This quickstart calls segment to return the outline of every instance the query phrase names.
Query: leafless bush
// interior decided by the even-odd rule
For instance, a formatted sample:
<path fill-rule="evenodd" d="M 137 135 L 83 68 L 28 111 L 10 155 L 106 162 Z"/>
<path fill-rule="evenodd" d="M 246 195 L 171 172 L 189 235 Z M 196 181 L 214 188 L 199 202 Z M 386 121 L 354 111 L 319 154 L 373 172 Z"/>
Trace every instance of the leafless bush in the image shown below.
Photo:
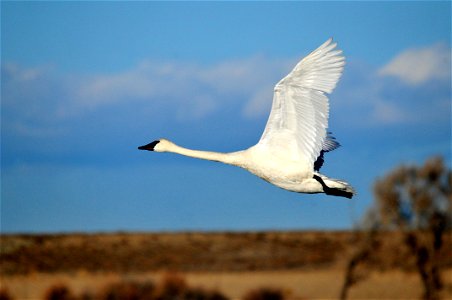
<path fill-rule="evenodd" d="M 74 300 L 75 298 L 71 291 L 70 290 L 66 285 L 62 284 L 57 284 L 48 288 L 48 289 L 45 294 L 44 299 L 49 300 Z"/>
<path fill-rule="evenodd" d="M 188 288 L 185 279 L 181 276 L 177 274 L 173 273 L 167 273 L 164 277 L 160 283 L 156 290 L 155 296 L 155 300 L 165 300 L 178 299 L 182 299 L 185 293 Z"/>
<path fill-rule="evenodd" d="M 259 289 L 252 290 L 246 293 L 243 299 L 246 300 L 281 300 L 285 299 L 284 294 L 281 290 L 273 288 L 268 288 L 264 287 Z"/>
<path fill-rule="evenodd" d="M 7 289 L 1 288 L 0 291 L 0 300 L 11 300 L 13 299 L 8 290 Z"/>
<path fill-rule="evenodd" d="M 227 298 L 218 292 L 214 291 L 208 291 L 198 288 L 193 288 L 188 286 L 184 278 L 180 275 L 173 273 L 167 273 L 164 277 L 157 285 L 149 281 L 143 282 L 130 281 L 113 283 L 107 286 L 97 295 L 96 299 L 105 300 L 226 300 Z"/>
<path fill-rule="evenodd" d="M 106 300 L 138 300 L 153 299 L 154 288 L 154 284 L 150 282 L 144 282 L 144 283 L 132 281 L 125 281 L 121 282 L 113 283 L 105 287 L 101 293 L 99 294 L 97 299 Z"/>
<path fill-rule="evenodd" d="M 155 296 L 154 300 L 176 300 L 174 299 L 183 300 L 226 300 L 227 298 L 219 292 L 215 291 L 207 291 L 200 288 L 193 288 L 188 286 L 184 278 L 180 275 L 174 273 L 170 273 L 165 275 L 156 290 Z"/>

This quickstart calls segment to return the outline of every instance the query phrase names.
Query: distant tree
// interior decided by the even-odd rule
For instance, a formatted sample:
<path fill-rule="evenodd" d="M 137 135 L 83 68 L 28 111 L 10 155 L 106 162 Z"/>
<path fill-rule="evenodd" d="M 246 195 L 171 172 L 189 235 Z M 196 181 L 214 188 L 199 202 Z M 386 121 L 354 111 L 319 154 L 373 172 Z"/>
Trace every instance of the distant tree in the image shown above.
<path fill-rule="evenodd" d="M 433 157 L 425 162 L 424 166 L 400 166 L 383 178 L 378 179 L 374 186 L 374 191 L 376 203 L 375 215 L 376 226 L 386 229 L 392 229 L 401 230 L 405 236 L 405 243 L 415 257 L 417 269 L 421 277 L 424 287 L 424 299 L 437 299 L 439 290 L 443 287 L 440 275 L 440 267 L 437 263 L 437 258 L 443 244 L 443 236 L 447 229 L 451 229 L 452 205 L 452 171 L 444 163 L 443 159 L 439 157 Z M 420 233 L 427 234 L 427 239 L 421 237 Z"/>
<path fill-rule="evenodd" d="M 377 179 L 374 186 L 375 204 L 367 213 L 363 221 L 363 227 L 368 230 L 367 238 L 357 245 L 356 250 L 350 259 L 346 270 L 344 282 L 341 292 L 340 299 L 346 299 L 349 288 L 361 279 L 357 274 L 356 270 L 358 265 L 371 261 L 382 238 L 378 233 L 384 230 L 400 231 L 403 236 L 403 242 L 414 259 L 415 267 L 421 278 L 424 288 L 423 299 L 438 299 L 438 293 L 443 286 L 440 275 L 440 266 L 438 262 L 438 256 L 443 245 L 443 238 L 446 232 L 452 228 L 452 171 L 444 163 L 443 159 L 439 157 L 434 157 L 427 160 L 423 166 L 402 166 L 398 167 L 382 178 Z M 393 249 L 398 252 L 401 249 Z"/>
<path fill-rule="evenodd" d="M 438 157 L 434 157 L 426 161 L 423 166 L 400 166 L 383 178 L 377 180 L 374 186 L 374 192 L 376 200 L 378 221 L 380 225 L 386 228 L 393 228 L 407 230 L 422 230 L 435 228 L 439 226 L 442 228 L 450 227 L 450 219 L 446 216 L 451 216 L 452 202 L 452 175 L 451 170 L 446 167 L 442 158 Z"/>

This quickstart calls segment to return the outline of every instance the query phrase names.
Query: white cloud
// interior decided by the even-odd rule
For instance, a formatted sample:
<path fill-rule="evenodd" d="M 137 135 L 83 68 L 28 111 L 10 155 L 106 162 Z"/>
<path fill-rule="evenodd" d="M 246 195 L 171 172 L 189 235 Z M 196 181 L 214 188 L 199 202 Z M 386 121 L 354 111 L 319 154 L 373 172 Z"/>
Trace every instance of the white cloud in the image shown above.
<path fill-rule="evenodd" d="M 110 74 L 96 74 L 83 77 L 80 84 L 76 89 L 74 99 L 78 107 L 82 109 L 87 108 L 93 109 L 99 107 L 106 106 L 120 102 L 127 102 L 139 100 L 144 100 L 159 96 L 163 96 L 174 83 L 177 71 L 172 64 L 153 64 L 149 62 L 142 62 L 142 63 L 126 71 Z M 175 87 L 172 87 L 174 91 L 179 90 Z M 167 82 L 165 83 L 162 78 L 166 78 Z"/>
<path fill-rule="evenodd" d="M 378 72 L 379 75 L 384 76 L 393 76 L 411 85 L 416 85 L 424 83 L 430 80 L 445 79 L 450 79 L 451 51 L 446 45 L 441 43 L 428 47 L 416 49 L 408 49 L 401 53 L 386 65 L 381 68 Z"/>
<path fill-rule="evenodd" d="M 42 138 L 57 137 L 62 135 L 66 132 L 63 128 L 59 128 L 47 126 L 33 126 L 29 124 L 19 122 L 15 121 L 17 122 L 12 122 L 8 124 L 6 130 L 12 130 L 20 135 L 24 137 Z"/>
<path fill-rule="evenodd" d="M 407 118 L 406 111 L 405 111 L 395 103 L 388 102 L 380 99 L 380 100 L 373 102 L 373 113 L 371 116 L 370 120 L 372 120 L 377 124 L 384 124 L 386 125 L 391 124 L 404 123 Z"/>
<path fill-rule="evenodd" d="M 2 67 L 5 75 L 6 73 L 11 79 L 17 81 L 24 82 L 36 80 L 41 76 L 42 76 L 49 72 L 52 68 L 50 65 L 30 68 L 25 68 L 13 63 L 7 62 L 2 65 Z"/>
<path fill-rule="evenodd" d="M 206 116 L 213 112 L 217 108 L 217 104 L 214 99 L 213 99 L 208 95 L 195 95 L 191 100 L 189 105 L 182 105 L 177 107 L 176 112 L 176 119 L 183 121 L 188 121 L 192 120 L 201 119 Z"/>
<path fill-rule="evenodd" d="M 262 56 L 256 56 L 244 59 L 228 61 L 203 69 L 200 73 L 200 79 L 212 85 L 220 92 L 227 92 L 236 90 L 245 91 L 252 94 L 261 89 L 263 84 L 274 86 L 278 81 L 290 71 L 290 67 L 294 65 L 293 60 L 281 59 L 269 59 Z"/>
<path fill-rule="evenodd" d="M 263 87 L 255 92 L 251 98 L 246 104 L 243 109 L 243 113 L 245 117 L 252 118 L 260 117 L 266 115 L 268 116 L 271 109 L 273 94 L 273 85 L 268 85 L 270 86 Z"/>
<path fill-rule="evenodd" d="M 242 102 L 242 115 L 246 117 L 258 117 L 267 113 L 271 106 L 272 90 L 273 85 L 282 77 L 288 66 L 288 60 L 271 60 L 259 56 L 246 59 L 229 61 L 207 66 L 194 64 L 167 62 L 145 61 L 130 70 L 114 74 L 93 75 L 83 79 L 75 94 L 73 106 L 69 106 L 66 110 L 86 109 L 91 110 L 96 108 L 121 102 L 146 101 L 150 104 L 162 103 L 166 106 L 173 106 L 175 114 L 179 116 L 184 115 L 183 119 L 201 118 L 223 108 L 226 104 Z"/>
<path fill-rule="evenodd" d="M 91 107 L 97 106 L 119 101 L 125 101 L 131 98 L 143 98 L 152 96 L 154 89 L 153 83 L 147 76 L 140 76 L 139 72 L 134 71 L 130 71 L 121 74 L 105 75 L 96 76 L 89 79 L 89 82 L 80 86 L 78 92 L 77 98 L 81 105 L 85 105 Z"/>
<path fill-rule="evenodd" d="M 5 114 L 5 124 L 11 123 L 10 129 L 23 136 L 33 136 L 53 135 L 60 132 L 47 129 L 69 121 L 76 121 L 87 115 L 100 114 L 111 109 L 145 112 L 153 116 L 163 116 L 168 120 L 186 121 L 203 119 L 216 113 L 221 114 L 235 106 L 237 118 L 254 118 L 268 115 L 272 99 L 272 87 L 290 68 L 289 60 L 266 59 L 260 55 L 246 59 L 239 59 L 208 65 L 180 62 L 145 61 L 124 71 L 107 74 L 79 74 L 61 73 L 53 67 L 29 68 L 14 64 L 7 63 L 2 66 L 3 84 L 3 97 L 2 101 Z"/>
<path fill-rule="evenodd" d="M 242 119 L 266 118 L 271 108 L 274 84 L 289 72 L 297 60 L 291 59 L 270 59 L 259 55 L 245 59 L 237 59 L 209 65 L 181 62 L 144 61 L 124 71 L 108 74 L 63 74 L 50 67 L 26 68 L 7 63 L 2 66 L 2 103 L 4 122 L 14 124 L 9 127 L 21 135 L 49 136 L 61 133 L 48 129 L 61 127 L 64 122 L 75 122 L 86 116 L 108 114 L 114 111 L 135 116 L 164 119 L 168 122 L 200 120 L 216 115 L 228 115 Z M 353 123 L 357 126 L 370 126 L 423 123 L 450 116 L 450 99 L 444 79 L 451 74 L 447 64 L 441 62 L 450 60 L 450 53 L 443 44 L 439 44 L 419 50 L 408 49 L 397 56 L 387 65 L 379 69 L 349 60 L 345 73 L 332 97 L 331 117 L 345 124 Z M 410 84 L 402 84 L 397 80 L 386 80 L 383 75 L 397 77 Z M 415 69 L 410 69 L 414 62 L 418 62 Z M 428 84 L 439 80 L 440 84 Z"/>
<path fill-rule="evenodd" d="M 409 126 L 421 126 L 425 128 L 434 124 L 450 124 L 451 113 L 450 94 L 450 81 L 446 79 L 450 74 L 444 74 L 439 71 L 433 74 L 425 75 L 422 84 L 408 83 L 407 79 L 389 80 L 380 74 L 388 65 L 380 69 L 373 67 L 362 62 L 357 62 L 350 59 L 344 74 L 337 88 L 331 97 L 331 116 L 333 123 L 348 126 L 371 128 L 391 128 Z M 436 49 L 437 45 L 427 48 Z M 410 53 L 409 49 L 402 53 Z M 392 61 L 397 61 L 398 56 Z"/>

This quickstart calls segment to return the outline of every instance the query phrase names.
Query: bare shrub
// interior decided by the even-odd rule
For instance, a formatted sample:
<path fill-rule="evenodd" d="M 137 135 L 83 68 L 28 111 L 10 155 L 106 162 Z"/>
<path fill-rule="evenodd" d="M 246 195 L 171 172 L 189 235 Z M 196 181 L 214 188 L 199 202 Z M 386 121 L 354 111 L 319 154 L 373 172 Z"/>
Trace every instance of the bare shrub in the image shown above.
<path fill-rule="evenodd" d="M 88 291 L 85 291 L 77 297 L 77 300 L 98 300 L 92 293 Z"/>
<path fill-rule="evenodd" d="M 264 287 L 247 292 L 243 298 L 245 300 L 281 300 L 285 299 L 284 294 L 281 290 L 273 288 L 268 288 Z"/>
<path fill-rule="evenodd" d="M 228 298 L 216 291 L 208 291 L 198 288 L 191 288 L 186 291 L 185 291 L 184 295 L 182 299 L 187 300 L 227 300 Z"/>
<path fill-rule="evenodd" d="M 44 299 L 49 300 L 74 300 L 75 298 L 71 291 L 70 290 L 66 285 L 62 284 L 57 284 L 48 288 L 45 294 Z"/>
<path fill-rule="evenodd" d="M 199 288 L 189 287 L 186 282 L 184 278 L 180 275 L 176 273 L 169 273 L 164 276 L 156 290 L 155 296 L 155 300 L 219 300 L 226 300 L 227 298 L 219 292 L 215 291 L 209 291 Z"/>
<path fill-rule="evenodd" d="M 101 291 L 97 298 L 104 300 L 152 300 L 154 295 L 155 287 L 153 283 L 148 281 L 143 283 L 132 281 L 125 281 L 121 282 L 113 283 L 109 285 Z"/>
<path fill-rule="evenodd" d="M 117 282 L 106 286 L 96 298 L 100 300 L 225 300 L 228 299 L 217 291 L 208 291 L 198 288 L 192 288 L 188 286 L 185 280 L 181 275 L 174 273 L 167 273 L 157 285 L 155 285 L 151 282 L 137 282 L 133 281 Z"/>
<path fill-rule="evenodd" d="M 174 273 L 167 273 L 162 280 L 156 290 L 155 297 L 156 300 L 161 300 L 182 299 L 183 296 L 188 287 L 185 280 L 181 275 Z"/>
<path fill-rule="evenodd" d="M 8 290 L 7 289 L 1 288 L 0 291 L 0 300 L 11 300 L 13 299 Z"/>

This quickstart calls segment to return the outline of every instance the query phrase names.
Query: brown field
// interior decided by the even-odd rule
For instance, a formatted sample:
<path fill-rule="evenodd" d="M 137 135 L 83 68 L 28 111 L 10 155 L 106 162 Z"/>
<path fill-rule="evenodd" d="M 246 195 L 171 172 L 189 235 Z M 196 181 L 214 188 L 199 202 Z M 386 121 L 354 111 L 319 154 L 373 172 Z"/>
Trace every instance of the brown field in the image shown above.
<path fill-rule="evenodd" d="M 230 299 L 240 299 L 252 289 L 271 287 L 278 289 L 289 299 L 338 299 L 341 290 L 348 261 L 365 241 L 366 233 L 344 232 L 253 232 L 249 233 L 153 233 L 77 234 L 55 235 L 1 235 L 0 262 L 1 288 L 7 290 L 14 299 L 42 299 L 50 287 L 61 284 L 67 287 L 76 295 L 90 293 L 94 295 L 108 284 L 127 281 L 144 282 L 159 282 L 168 273 L 179 273 L 189 286 L 218 291 Z M 381 233 L 373 255 L 358 268 L 359 281 L 349 290 L 349 299 L 420 299 L 423 291 L 422 283 L 414 268 L 413 259 L 401 243 L 402 236 L 397 233 Z M 452 239 L 449 233 L 445 239 L 443 250 L 438 259 L 443 270 L 442 277 L 445 284 L 441 295 L 445 299 L 452 299 Z"/>

